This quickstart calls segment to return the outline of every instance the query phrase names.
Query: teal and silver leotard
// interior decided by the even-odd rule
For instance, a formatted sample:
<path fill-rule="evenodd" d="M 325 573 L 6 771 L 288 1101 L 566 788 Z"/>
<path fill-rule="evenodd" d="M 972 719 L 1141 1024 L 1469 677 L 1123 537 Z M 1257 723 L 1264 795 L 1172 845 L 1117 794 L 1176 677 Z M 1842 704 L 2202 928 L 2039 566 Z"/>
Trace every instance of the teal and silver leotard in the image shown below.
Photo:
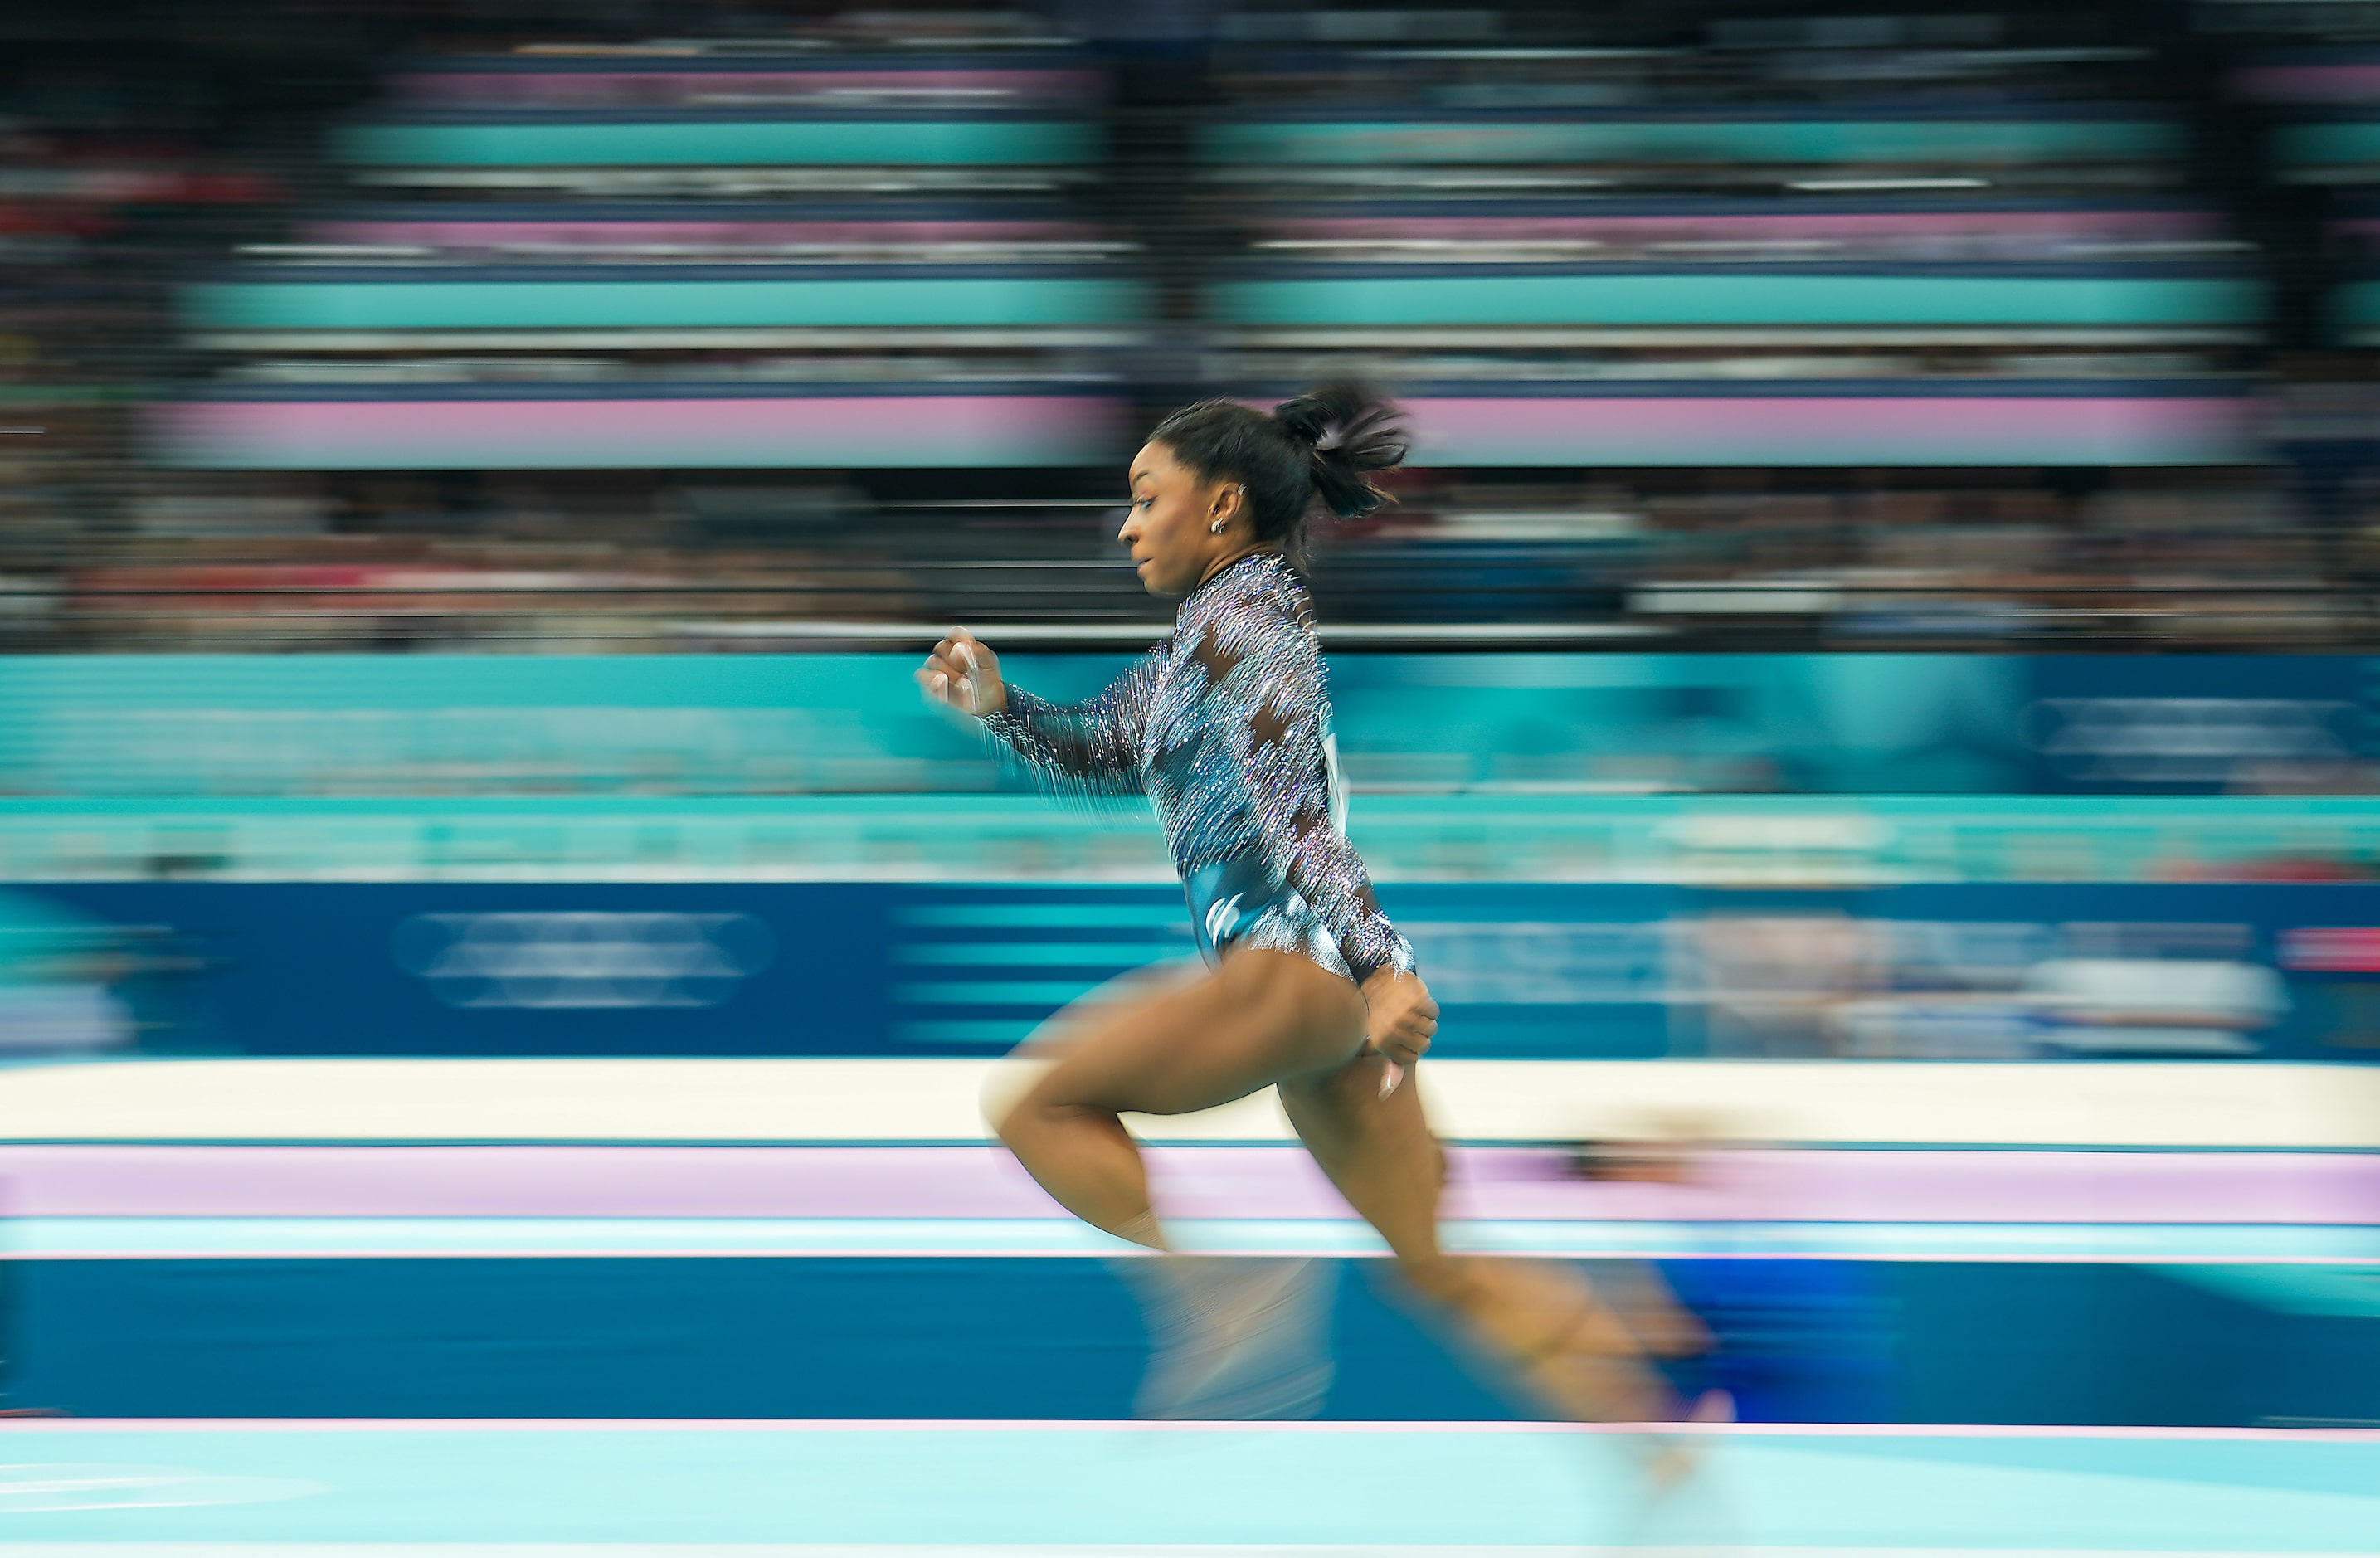
<path fill-rule="evenodd" d="M 1194 935 L 1209 963 L 1235 944 L 1298 954 L 1359 983 L 1379 969 L 1412 970 L 1412 949 L 1381 912 L 1362 861 L 1344 835 L 1344 795 L 1338 775 L 1325 674 L 1304 583 L 1287 559 L 1268 551 L 1238 559 L 1198 586 L 1181 603 L 1173 630 L 1099 696 L 1080 704 L 1056 706 L 1011 685 L 1005 709 L 985 719 L 987 729 L 1057 788 L 1102 793 L 1145 793 L 1159 814 L 1188 897 Z"/>

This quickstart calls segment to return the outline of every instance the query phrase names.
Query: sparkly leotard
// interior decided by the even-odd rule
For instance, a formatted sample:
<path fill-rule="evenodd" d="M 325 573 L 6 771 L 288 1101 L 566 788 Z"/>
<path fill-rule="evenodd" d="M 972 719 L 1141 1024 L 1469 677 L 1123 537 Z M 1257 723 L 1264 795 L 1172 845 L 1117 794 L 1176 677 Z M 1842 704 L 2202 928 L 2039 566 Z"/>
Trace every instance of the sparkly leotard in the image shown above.
<path fill-rule="evenodd" d="M 1344 835 L 1344 797 L 1338 778 L 1324 667 L 1313 632 L 1310 603 L 1295 569 L 1280 554 L 1260 551 L 1228 565 L 1184 598 L 1172 631 L 1093 700 L 1060 707 L 1011 686 L 1005 710 L 986 718 L 987 728 L 1060 789 L 1148 794 L 1159 814 L 1189 900 L 1194 935 L 1210 963 L 1234 943 L 1294 953 L 1359 982 L 1380 969 L 1412 970 L 1412 949 L 1382 914 L 1361 860 Z"/>

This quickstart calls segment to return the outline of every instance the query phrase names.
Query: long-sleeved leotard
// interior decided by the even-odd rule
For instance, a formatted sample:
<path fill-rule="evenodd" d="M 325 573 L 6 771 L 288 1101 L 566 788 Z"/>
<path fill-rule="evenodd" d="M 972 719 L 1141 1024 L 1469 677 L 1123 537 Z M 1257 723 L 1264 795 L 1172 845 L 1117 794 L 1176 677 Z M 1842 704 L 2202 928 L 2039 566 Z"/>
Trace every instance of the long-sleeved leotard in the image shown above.
<path fill-rule="evenodd" d="M 1325 676 L 1305 589 L 1294 569 L 1278 554 L 1257 553 L 1228 566 L 1183 600 L 1173 631 L 1095 700 L 1060 707 L 1010 686 L 1005 709 L 986 718 L 987 728 L 1056 786 L 1107 793 L 1145 792 L 1155 806 L 1183 879 L 1200 950 L 1212 960 L 1229 944 L 1252 945 L 1295 953 L 1360 982 L 1379 969 L 1411 970 L 1412 949 L 1381 912 L 1361 859 L 1346 838 Z"/>

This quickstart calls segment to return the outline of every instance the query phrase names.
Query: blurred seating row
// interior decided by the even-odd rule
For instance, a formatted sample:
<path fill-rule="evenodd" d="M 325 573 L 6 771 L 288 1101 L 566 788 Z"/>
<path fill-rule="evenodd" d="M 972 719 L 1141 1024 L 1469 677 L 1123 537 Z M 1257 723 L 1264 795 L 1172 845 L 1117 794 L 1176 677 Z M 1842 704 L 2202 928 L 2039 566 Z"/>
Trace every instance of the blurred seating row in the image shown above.
<path fill-rule="evenodd" d="M 1492 49 L 1466 60 L 1469 106 L 1388 71 L 1366 102 L 1301 100 L 1298 79 L 1365 83 L 1365 60 L 1291 56 L 1245 75 L 1197 145 L 1191 189 L 1220 241 L 1192 303 L 1232 382 L 1258 389 L 1343 364 L 1403 389 L 1420 424 L 1419 461 L 1454 467 L 1597 464 L 2189 464 L 2240 461 L 2253 441 L 2247 386 L 2205 350 L 2255 340 L 2266 306 L 2252 259 L 2180 186 L 2186 135 L 2163 110 L 2022 92 L 1998 105 L 1539 106 L 1486 106 L 1502 67 Z M 220 468 L 1062 466 L 1111 458 L 1122 436 L 1131 356 L 1163 309 L 1147 261 L 1071 200 L 1102 155 L 1096 69 L 1078 55 L 786 56 L 680 49 L 455 58 L 399 72 L 389 103 L 336 136 L 338 153 L 364 189 L 437 199 L 318 214 L 300 235 L 188 291 L 187 323 L 231 371 L 159 418 L 161 444 L 178 463 Z M 1816 364 L 1807 351 L 1858 343 L 1861 352 Z"/>

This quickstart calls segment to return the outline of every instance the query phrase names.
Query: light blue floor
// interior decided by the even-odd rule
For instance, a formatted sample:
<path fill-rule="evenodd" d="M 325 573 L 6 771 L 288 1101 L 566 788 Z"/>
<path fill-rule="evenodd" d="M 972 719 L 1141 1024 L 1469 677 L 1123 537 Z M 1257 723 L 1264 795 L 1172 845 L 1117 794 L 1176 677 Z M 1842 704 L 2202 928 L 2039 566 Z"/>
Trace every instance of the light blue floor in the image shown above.
<path fill-rule="evenodd" d="M 103 1558 L 256 1543 L 439 1547 L 447 1552 L 485 1544 L 601 1544 L 613 1555 L 653 1543 L 1036 1549 L 1067 1546 L 1484 1550 L 1679 1547 L 2030 1553 L 2371 1553 L 2380 1543 L 2380 1436 L 1846 1435 L 1736 1430 L 1712 1437 L 1702 1471 L 1665 1504 L 1647 1512 L 1621 1437 L 1500 1425 L 1483 1432 L 1418 1426 L 1148 1428 L 876 1424 L 745 1425 L 111 1425 L 18 1422 L 0 1426 L 0 1541 L 18 1558 L 49 1544 Z"/>
<path fill-rule="evenodd" d="M 1069 1218 L 604 1218 L 31 1217 L 11 1221 L 0 1234 L 0 1252 L 26 1258 L 556 1254 L 784 1253 L 1086 1256 L 1130 1248 Z M 1449 1242 L 1468 1248 L 1554 1255 L 1750 1255 L 1850 1258 L 2380 1262 L 2380 1227 L 2338 1225 L 1832 1223 L 1707 1223 L 1511 1220 L 1451 1223 Z M 1386 1248 L 1367 1227 L 1350 1220 L 1183 1220 L 1172 1226 L 1184 1248 L 1218 1253 L 1380 1254 Z"/>

